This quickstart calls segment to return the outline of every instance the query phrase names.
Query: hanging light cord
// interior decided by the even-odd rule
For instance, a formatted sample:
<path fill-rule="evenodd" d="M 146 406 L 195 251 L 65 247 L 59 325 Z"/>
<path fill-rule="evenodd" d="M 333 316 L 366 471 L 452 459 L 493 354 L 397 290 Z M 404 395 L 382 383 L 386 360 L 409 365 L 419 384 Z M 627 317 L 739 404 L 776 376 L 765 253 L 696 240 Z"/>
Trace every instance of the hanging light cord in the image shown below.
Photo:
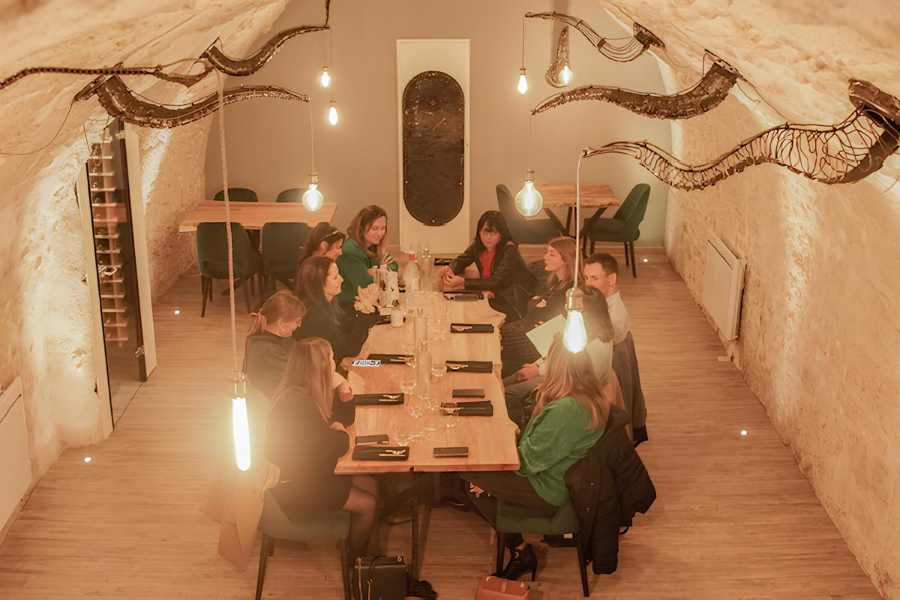
<path fill-rule="evenodd" d="M 330 27 L 328 31 L 329 41 L 328 39 L 329 47 L 329 53 L 331 68 L 331 72 L 334 73 L 333 41 L 332 30 Z M 332 81 L 330 86 L 331 90 L 331 102 L 334 102 L 334 85 L 333 76 L 332 75 Z"/>
<path fill-rule="evenodd" d="M 577 288 L 578 282 L 581 253 L 580 241 L 581 223 L 580 216 L 581 212 L 580 195 L 580 169 L 582 160 L 590 150 L 586 148 L 581 151 L 577 164 L 576 171 L 576 236 L 575 240 L 576 246 L 575 269 L 574 274 L 573 289 Z"/>
<path fill-rule="evenodd" d="M 529 114 L 529 119 L 528 141 L 527 148 L 527 171 L 532 171 L 532 131 L 533 115 Z"/>
<path fill-rule="evenodd" d="M 523 15 L 522 24 L 522 53 L 521 68 L 524 69 L 525 67 L 525 25 L 526 19 Z"/>
<path fill-rule="evenodd" d="M 243 376 L 239 364 L 237 350 L 237 338 L 236 323 L 234 263 L 233 256 L 233 241 L 229 191 L 227 177 L 227 172 L 224 103 L 224 86 L 222 74 L 217 71 L 217 77 L 219 100 L 219 135 L 222 169 L 225 212 L 229 287 L 231 339 L 235 376 L 235 395 L 245 396 L 244 389 L 239 389 L 239 384 L 243 387 Z"/>
<path fill-rule="evenodd" d="M 311 106 L 311 101 L 307 103 L 308 107 L 310 127 L 310 134 L 311 156 L 311 176 L 316 174 L 314 159 L 315 154 L 314 149 L 313 122 L 313 112 Z"/>

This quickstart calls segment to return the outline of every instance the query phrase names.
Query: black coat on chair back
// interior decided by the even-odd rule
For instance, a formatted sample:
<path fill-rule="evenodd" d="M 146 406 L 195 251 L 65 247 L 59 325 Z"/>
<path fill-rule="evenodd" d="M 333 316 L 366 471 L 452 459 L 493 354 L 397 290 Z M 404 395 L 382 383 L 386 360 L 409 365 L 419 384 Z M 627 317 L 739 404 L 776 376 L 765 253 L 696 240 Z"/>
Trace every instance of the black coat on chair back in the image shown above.
<path fill-rule="evenodd" d="M 593 572 L 597 574 L 612 574 L 617 568 L 618 539 L 620 527 L 630 526 L 635 512 L 645 513 L 656 499 L 656 492 L 648 473 L 627 434 L 625 427 L 630 421 L 628 415 L 617 407 L 611 405 L 609 418 L 604 433 L 586 456 L 567 471 L 565 478 L 573 506 L 579 518 L 579 540 L 585 560 L 593 563 Z"/>

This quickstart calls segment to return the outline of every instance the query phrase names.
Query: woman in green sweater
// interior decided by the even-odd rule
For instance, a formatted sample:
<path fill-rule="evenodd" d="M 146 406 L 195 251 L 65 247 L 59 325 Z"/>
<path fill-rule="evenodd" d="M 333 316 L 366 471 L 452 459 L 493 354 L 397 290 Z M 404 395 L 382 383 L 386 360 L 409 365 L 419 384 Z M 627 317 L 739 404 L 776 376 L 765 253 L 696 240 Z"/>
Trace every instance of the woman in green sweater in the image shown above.
<path fill-rule="evenodd" d="M 387 226 L 387 216 L 383 209 L 375 205 L 371 205 L 362 209 L 351 222 L 347 231 L 347 237 L 342 247 L 342 254 L 335 261 L 343 279 L 342 290 L 338 297 L 338 303 L 345 306 L 353 303 L 357 293 L 357 288 L 363 289 L 374 283 L 375 269 L 382 264 L 397 272 L 400 266 L 385 249 Z"/>
<path fill-rule="evenodd" d="M 518 442 L 520 471 L 465 473 L 460 476 L 469 482 L 468 497 L 481 517 L 496 527 L 497 501 L 542 511 L 552 516 L 569 498 L 564 478 L 566 471 L 585 456 L 603 434 L 608 416 L 608 408 L 603 400 L 601 385 L 594 373 L 589 354 L 584 351 L 572 355 L 557 338 L 547 356 L 547 377 L 538 389 L 534 414 Z M 511 559 L 504 570 L 496 576 L 514 579 L 531 570 L 533 581 L 538 561 L 531 547 L 517 534 L 506 535 L 507 545 L 511 552 Z"/>

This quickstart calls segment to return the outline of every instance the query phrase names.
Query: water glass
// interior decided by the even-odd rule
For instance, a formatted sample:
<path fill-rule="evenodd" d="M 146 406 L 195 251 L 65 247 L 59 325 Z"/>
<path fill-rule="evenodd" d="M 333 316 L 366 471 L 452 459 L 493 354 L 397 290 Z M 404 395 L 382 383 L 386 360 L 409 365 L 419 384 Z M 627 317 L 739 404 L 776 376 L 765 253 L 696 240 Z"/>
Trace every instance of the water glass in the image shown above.
<path fill-rule="evenodd" d="M 459 410 L 454 408 L 455 409 L 443 409 L 444 426 L 449 429 L 455 428 L 459 422 Z"/>
<path fill-rule="evenodd" d="M 434 362 L 431 367 L 431 373 L 436 382 L 447 373 L 447 366 L 445 362 Z"/>
<path fill-rule="evenodd" d="M 394 436 L 394 440 L 398 446 L 405 447 L 409 445 L 413 438 L 411 434 L 409 425 L 405 422 L 401 422 Z"/>
<path fill-rule="evenodd" d="M 412 402 L 412 398 L 416 385 L 415 380 L 400 380 L 400 388 L 405 397 L 405 402 L 408 404 Z"/>

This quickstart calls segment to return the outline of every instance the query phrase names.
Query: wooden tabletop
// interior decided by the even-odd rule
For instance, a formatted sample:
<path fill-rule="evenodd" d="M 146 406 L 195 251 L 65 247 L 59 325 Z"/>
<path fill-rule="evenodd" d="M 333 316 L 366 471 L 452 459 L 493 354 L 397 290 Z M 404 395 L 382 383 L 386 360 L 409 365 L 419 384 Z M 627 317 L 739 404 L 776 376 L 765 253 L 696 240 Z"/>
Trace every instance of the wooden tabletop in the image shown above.
<path fill-rule="evenodd" d="M 312 227 L 322 221 L 331 222 L 337 209 L 337 203 L 324 203 L 320 211 L 312 212 L 306 210 L 300 202 L 230 202 L 232 222 L 239 223 L 247 230 L 260 230 L 267 223 L 289 223 L 294 222 L 305 223 Z M 179 227 L 179 232 L 191 232 L 196 231 L 198 223 L 209 222 L 225 222 L 225 207 L 223 201 L 203 201 L 193 210 L 185 216 Z"/>
<path fill-rule="evenodd" d="M 340 459 L 335 470 L 336 474 L 355 474 L 418 471 L 435 472 L 517 470 L 519 466 L 514 423 L 508 417 L 500 374 L 499 324 L 503 322 L 503 315 L 492 310 L 486 300 L 454 304 L 452 308 L 454 322 L 458 314 L 466 323 L 487 322 L 495 323 L 495 332 L 491 334 L 448 334 L 448 339 L 430 344 L 438 358 L 445 355 L 452 360 L 490 360 L 495 364 L 493 373 L 465 373 L 449 372 L 436 382 L 432 380 L 431 391 L 439 402 L 451 402 L 453 389 L 481 388 L 485 390 L 485 400 L 490 400 L 493 406 L 493 416 L 461 416 L 456 427 L 448 428 L 440 410 L 433 412 L 426 411 L 417 420 L 407 413 L 407 405 L 369 406 L 356 407 L 355 424 L 348 429 L 352 441 L 358 435 L 388 434 L 391 446 L 395 446 L 395 434 L 402 428 L 417 430 L 431 424 L 437 429 L 410 443 L 410 457 L 407 461 L 389 462 L 352 460 L 352 449 Z M 355 393 L 394 393 L 400 391 L 400 381 L 416 378 L 414 371 L 409 365 L 383 365 L 376 367 L 350 367 L 348 380 Z M 392 343 L 403 329 L 385 325 L 374 326 L 360 356 L 368 355 L 368 346 L 393 353 L 401 353 Z M 470 454 L 463 458 L 434 458 L 433 448 L 467 446 Z M 479 358 L 468 356 L 477 350 Z M 412 402 L 424 402 L 413 397 Z"/>
<path fill-rule="evenodd" d="M 538 191 L 542 194 L 545 207 L 574 207 L 576 202 L 576 189 L 574 184 L 547 184 L 535 186 Z M 609 185 L 582 185 L 580 188 L 581 206 L 594 208 L 620 205 L 620 201 L 616 197 Z"/>

